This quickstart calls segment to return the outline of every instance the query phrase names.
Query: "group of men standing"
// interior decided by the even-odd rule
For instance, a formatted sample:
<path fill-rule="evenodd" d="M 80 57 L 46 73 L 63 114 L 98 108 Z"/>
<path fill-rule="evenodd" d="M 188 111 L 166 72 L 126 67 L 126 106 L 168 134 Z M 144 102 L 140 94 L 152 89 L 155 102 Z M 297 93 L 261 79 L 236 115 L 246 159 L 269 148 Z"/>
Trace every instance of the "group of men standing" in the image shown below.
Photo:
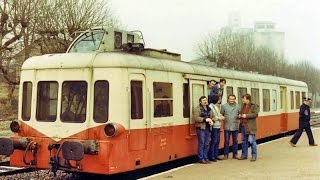
<path fill-rule="evenodd" d="M 220 160 L 228 160 L 230 136 L 232 136 L 232 143 L 233 141 L 232 150 L 234 159 L 243 160 L 248 159 L 248 144 L 251 143 L 252 153 L 252 157 L 251 161 L 257 161 L 257 148 L 255 135 L 257 130 L 256 123 L 256 119 L 258 116 L 259 110 L 259 106 L 251 102 L 251 98 L 250 94 L 245 94 L 242 98 L 243 104 L 239 105 L 236 102 L 236 96 L 232 94 L 228 96 L 228 102 L 221 106 L 223 94 L 223 88 L 226 83 L 226 79 L 220 79 L 220 82 L 216 84 L 214 80 L 208 82 L 209 93 L 208 98 L 205 96 L 201 96 L 199 100 L 199 105 L 193 112 L 198 140 L 198 155 L 199 163 L 206 164 Z M 220 158 L 218 155 L 220 140 L 220 135 L 221 121 L 224 121 L 224 157 Z M 242 153 L 240 157 L 237 156 L 238 142 L 238 135 L 239 131 L 242 135 Z"/>
<path fill-rule="evenodd" d="M 226 79 L 220 79 L 220 82 L 216 84 L 214 80 L 208 82 L 209 93 L 208 98 L 205 96 L 201 96 L 199 100 L 199 106 L 196 107 L 193 112 L 198 140 L 198 155 L 199 163 L 206 164 L 220 160 L 228 160 L 230 136 L 232 136 L 233 145 L 232 146 L 233 159 L 244 160 L 248 158 L 248 145 L 251 144 L 251 152 L 252 156 L 251 161 L 253 162 L 257 160 L 257 148 L 256 137 L 255 135 L 257 131 L 256 119 L 258 116 L 259 110 L 259 106 L 251 101 L 251 94 L 246 94 L 242 96 L 242 104 L 238 105 L 236 102 L 236 96 L 232 94 L 228 95 L 228 103 L 221 105 L 223 94 L 223 88 L 226 83 Z M 309 146 L 317 146 L 314 140 L 310 126 L 310 108 L 309 104 L 311 100 L 310 98 L 304 98 L 303 104 L 300 106 L 299 117 L 299 128 L 289 143 L 291 146 L 295 147 L 304 129 L 306 131 L 309 141 Z M 218 155 L 220 140 L 220 135 L 221 121 L 224 121 L 224 155 L 222 159 Z M 238 157 L 238 133 L 241 133 L 242 139 L 242 152 L 240 157 Z"/>

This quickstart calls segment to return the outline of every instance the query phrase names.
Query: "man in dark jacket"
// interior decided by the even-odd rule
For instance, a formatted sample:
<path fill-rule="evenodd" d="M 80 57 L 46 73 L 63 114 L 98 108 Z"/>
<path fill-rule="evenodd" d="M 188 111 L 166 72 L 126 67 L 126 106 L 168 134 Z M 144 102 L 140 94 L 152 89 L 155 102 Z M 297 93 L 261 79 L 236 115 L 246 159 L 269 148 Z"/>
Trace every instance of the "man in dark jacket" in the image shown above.
<path fill-rule="evenodd" d="M 310 98 L 304 98 L 304 102 L 303 103 L 300 107 L 299 116 L 299 129 L 298 129 L 289 143 L 294 147 L 296 146 L 296 144 L 301 136 L 304 129 L 306 131 L 308 138 L 310 147 L 311 146 L 317 146 L 317 144 L 315 144 L 312 132 L 310 126 L 310 108 L 309 104 L 311 100 Z"/>
<path fill-rule="evenodd" d="M 199 104 L 193 111 L 193 118 L 195 122 L 196 131 L 198 138 L 198 155 L 199 163 L 203 164 L 207 164 L 211 162 L 209 160 L 208 157 L 209 146 L 210 140 L 210 132 L 214 123 L 213 120 L 214 117 L 210 108 L 208 104 L 206 96 L 201 96 L 199 100 Z"/>
<path fill-rule="evenodd" d="M 239 160 L 243 160 L 247 159 L 248 153 L 248 142 L 252 143 L 251 144 L 251 149 L 252 157 L 251 161 L 256 161 L 257 157 L 257 147 L 255 134 L 257 133 L 256 119 L 258 116 L 259 111 L 259 107 L 258 105 L 251 102 L 251 95 L 249 94 L 245 94 L 242 99 L 243 103 L 240 109 L 240 115 L 239 113 L 238 117 L 240 120 L 240 125 L 239 129 L 242 134 L 242 154 Z"/>
<path fill-rule="evenodd" d="M 211 88 L 208 98 L 209 104 L 211 104 L 213 100 L 214 96 L 218 96 L 219 97 L 218 104 L 221 104 L 223 95 L 223 90 L 226 83 L 226 80 L 224 79 L 220 79 L 220 82 L 217 84 L 213 86 L 215 87 Z"/>

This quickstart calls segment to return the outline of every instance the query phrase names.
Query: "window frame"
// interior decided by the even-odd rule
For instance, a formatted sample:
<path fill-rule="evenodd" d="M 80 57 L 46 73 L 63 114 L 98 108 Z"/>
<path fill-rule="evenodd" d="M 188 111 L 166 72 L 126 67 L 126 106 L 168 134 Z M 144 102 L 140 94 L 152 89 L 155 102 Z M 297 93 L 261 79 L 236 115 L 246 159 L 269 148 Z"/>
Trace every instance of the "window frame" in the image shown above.
<path fill-rule="evenodd" d="M 171 82 L 153 82 L 153 115 L 154 118 L 160 118 L 173 117 L 173 111 L 174 113 L 173 106 L 173 83 Z M 171 115 L 167 115 L 163 116 L 156 116 L 156 109 L 163 101 L 170 102 L 168 103 L 170 108 L 169 109 L 170 112 L 168 113 Z M 165 84 L 170 85 L 169 88 L 170 86 L 169 94 L 168 98 L 163 97 L 168 95 L 167 94 L 163 95 L 162 94 L 162 98 L 158 97 L 156 97 L 156 93 L 154 92 L 161 90 L 159 89 L 155 89 L 156 85 L 155 87 L 156 84 Z M 160 101 L 160 103 L 157 103 L 157 106 L 156 103 L 158 101 Z"/>
<path fill-rule="evenodd" d="M 59 91 L 59 83 L 56 81 L 38 81 L 37 86 L 37 92 L 36 109 L 36 120 L 40 122 L 55 122 L 57 120 L 58 114 L 58 107 Z M 57 85 L 56 95 L 56 99 L 50 99 L 50 96 L 49 99 L 49 106 L 51 100 L 55 100 L 56 102 L 55 118 L 53 119 L 44 119 L 44 120 L 39 118 L 39 96 L 40 90 L 39 85 L 40 87 L 40 83 L 56 83 Z M 43 105 L 42 103 L 41 107 Z M 50 92 L 49 93 L 50 95 Z"/>
<path fill-rule="evenodd" d="M 251 88 L 251 101 L 260 106 L 260 89 L 258 88 Z M 258 97 L 256 98 L 252 98 L 255 97 L 253 91 L 256 91 L 256 89 L 258 93 Z M 257 99 L 258 101 L 258 102 L 253 100 L 253 99 Z"/>
<path fill-rule="evenodd" d="M 22 100 L 21 119 L 24 121 L 29 121 L 31 118 L 32 105 L 33 89 L 33 83 L 30 81 L 25 81 L 23 82 L 22 95 Z M 25 85 L 28 86 L 25 84 L 31 84 L 31 86 L 30 91 L 32 92 L 26 92 L 26 93 L 28 94 L 25 94 L 25 90 L 26 88 L 26 91 L 28 90 L 28 87 L 25 87 Z M 28 113 L 29 111 L 28 116 L 25 115 L 27 110 Z M 28 100 L 28 96 L 30 96 L 29 98 L 29 102 Z M 25 104 L 26 102 L 27 104 L 27 105 Z M 28 109 L 25 109 L 26 108 Z"/>
<path fill-rule="evenodd" d="M 61 85 L 61 91 L 60 98 L 61 96 L 60 109 L 60 121 L 64 123 L 85 123 L 87 120 L 88 110 L 87 105 L 88 107 L 88 87 L 89 89 L 88 82 L 85 80 L 65 80 L 67 81 L 63 81 Z M 84 108 L 85 106 L 85 112 L 84 116 L 82 114 L 82 118 L 83 116 L 84 118 L 84 120 L 80 121 L 72 120 L 74 121 L 68 121 L 67 119 L 67 121 L 62 118 L 64 112 L 65 113 L 66 111 L 63 112 L 63 99 L 64 93 L 63 88 L 65 83 L 67 83 L 67 82 L 71 83 L 80 82 L 84 82 L 86 86 L 86 99 Z M 76 113 L 75 113 L 70 110 L 69 111 L 76 115 Z"/>
<path fill-rule="evenodd" d="M 294 95 L 296 103 L 295 101 L 295 109 L 300 109 L 301 103 L 301 98 L 302 100 L 301 96 L 301 92 L 299 91 L 295 91 Z"/>
<path fill-rule="evenodd" d="M 290 105 L 291 109 L 292 110 L 296 108 L 294 108 L 295 106 L 295 101 L 294 103 L 295 96 L 294 91 L 290 91 L 290 101 L 291 107 Z"/>
<path fill-rule="evenodd" d="M 183 93 L 183 118 L 190 118 L 190 89 L 189 85 L 191 84 L 188 83 L 183 83 L 182 87 Z"/>
<path fill-rule="evenodd" d="M 92 117 L 95 123 L 104 123 L 108 122 L 109 118 L 109 109 L 110 93 L 110 85 L 109 81 L 105 80 L 96 80 L 94 84 L 93 101 L 93 115 Z M 96 114 L 96 84 L 102 82 L 106 83 L 107 87 L 106 91 L 102 91 L 105 92 L 107 92 L 107 94 L 103 94 L 101 95 L 107 96 L 107 102 L 105 102 L 106 104 L 106 111 L 104 111 L 105 114 L 103 115 L 106 115 L 106 119 L 102 121 L 101 120 L 97 120 Z M 97 97 L 97 99 L 100 99 L 101 101 L 101 98 Z"/>
<path fill-rule="evenodd" d="M 242 96 L 248 93 L 248 88 L 244 87 L 238 87 L 237 90 L 237 94 L 239 98 L 238 99 L 238 104 L 242 104 Z M 245 90 L 245 93 L 244 94 L 240 94 L 241 90 L 240 92 L 241 89 Z"/>
<path fill-rule="evenodd" d="M 262 101 L 263 105 L 263 112 L 271 112 L 271 105 L 270 101 L 271 101 L 270 89 L 262 89 L 262 93 L 263 103 Z M 266 109 L 265 102 L 265 92 L 267 92 L 268 98 L 266 102 L 268 102 L 268 109 Z"/>
<path fill-rule="evenodd" d="M 233 86 L 227 86 L 226 88 L 227 100 L 229 96 L 230 95 L 234 95 L 234 90 Z M 231 94 L 229 94 L 230 88 L 231 90 Z M 240 99 L 241 99 L 241 98 L 240 97 Z"/>
<path fill-rule="evenodd" d="M 133 79 L 131 80 L 130 81 L 130 103 L 131 101 L 130 106 L 130 119 L 133 120 L 139 120 L 144 119 L 144 114 L 145 116 L 143 106 L 144 89 L 143 91 L 144 86 L 144 82 L 143 80 L 139 80 Z M 137 117 L 133 117 L 132 111 L 133 107 L 132 109 L 133 97 L 132 95 L 133 91 L 132 84 L 133 80 L 134 82 L 138 82 L 141 83 L 141 98 L 138 100 L 142 101 L 139 103 L 139 101 L 134 104 L 138 104 L 139 106 L 140 112 L 139 110 L 140 114 L 139 113 Z"/>

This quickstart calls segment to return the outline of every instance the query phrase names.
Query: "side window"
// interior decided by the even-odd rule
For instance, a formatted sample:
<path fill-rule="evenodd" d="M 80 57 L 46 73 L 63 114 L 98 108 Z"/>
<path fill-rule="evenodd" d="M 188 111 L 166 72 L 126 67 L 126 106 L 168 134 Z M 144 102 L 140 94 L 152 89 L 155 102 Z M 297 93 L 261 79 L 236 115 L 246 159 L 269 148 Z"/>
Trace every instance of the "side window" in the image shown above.
<path fill-rule="evenodd" d="M 109 103 L 109 85 L 108 81 L 100 80 L 101 81 L 96 81 L 94 85 L 94 106 L 93 118 L 95 122 L 99 123 L 103 123 L 108 121 Z"/>
<path fill-rule="evenodd" d="M 154 97 L 154 117 L 164 117 L 173 116 L 173 108 L 172 103 L 173 105 L 172 90 L 172 83 L 165 83 L 159 82 L 155 82 L 153 83 Z"/>
<path fill-rule="evenodd" d="M 290 95 L 291 105 L 291 109 L 294 109 L 294 95 L 293 91 L 290 91 Z"/>
<path fill-rule="evenodd" d="M 242 104 L 242 96 L 246 94 L 247 94 L 247 88 L 239 87 L 238 90 L 238 104 Z"/>
<path fill-rule="evenodd" d="M 38 83 L 37 96 L 37 101 L 36 118 L 38 121 L 53 122 L 56 120 L 57 114 L 57 109 L 58 89 L 58 84 L 57 82 L 47 81 L 42 81 Z"/>
<path fill-rule="evenodd" d="M 130 83 L 131 91 L 131 119 L 143 119 L 143 82 L 141 81 L 136 80 L 132 80 Z"/>
<path fill-rule="evenodd" d="M 283 109 L 284 108 L 285 98 L 285 91 L 284 90 L 280 90 L 280 109 Z"/>
<path fill-rule="evenodd" d="M 87 83 L 84 81 L 64 81 L 62 85 L 61 109 L 61 112 L 60 117 L 62 122 L 66 122 L 79 123 L 85 122 L 86 118 L 87 95 Z"/>
<path fill-rule="evenodd" d="M 269 112 L 270 110 L 270 90 L 268 89 L 263 89 L 263 111 L 265 112 Z"/>
<path fill-rule="evenodd" d="M 251 91 L 251 98 L 252 102 L 260 106 L 260 103 L 259 90 L 258 88 L 252 88 Z"/>
<path fill-rule="evenodd" d="M 189 118 L 190 116 L 190 98 L 189 89 L 189 85 L 188 83 L 184 83 L 183 86 L 183 117 L 185 118 Z"/>
<path fill-rule="evenodd" d="M 301 92 L 297 91 L 295 92 L 296 104 L 295 108 L 298 109 L 299 109 L 301 104 L 300 99 L 301 101 L 300 93 Z"/>
<path fill-rule="evenodd" d="M 229 97 L 229 95 L 233 94 L 233 87 L 229 86 L 228 85 L 226 90 L 227 92 L 227 97 Z M 238 96 L 238 98 L 239 98 L 239 97 Z M 240 99 L 241 99 L 241 98 L 240 97 Z"/>
<path fill-rule="evenodd" d="M 302 93 L 301 96 L 302 94 L 301 102 L 303 102 L 302 98 L 306 97 L 306 92 L 300 92 Z"/>
<path fill-rule="evenodd" d="M 277 111 L 277 91 L 276 90 L 272 90 L 272 109 L 273 111 Z"/>
<path fill-rule="evenodd" d="M 30 120 L 31 115 L 31 111 L 32 95 L 32 82 L 24 82 L 23 85 L 22 103 L 22 118 L 25 122 L 26 121 Z"/>

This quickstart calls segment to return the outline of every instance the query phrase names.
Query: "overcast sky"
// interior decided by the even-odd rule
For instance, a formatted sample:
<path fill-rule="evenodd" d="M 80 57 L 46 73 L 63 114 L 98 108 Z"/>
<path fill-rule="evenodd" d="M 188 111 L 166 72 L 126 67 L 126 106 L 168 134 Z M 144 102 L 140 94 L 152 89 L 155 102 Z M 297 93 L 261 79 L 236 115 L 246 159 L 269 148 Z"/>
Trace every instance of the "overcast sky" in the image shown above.
<path fill-rule="evenodd" d="M 182 54 L 182 60 L 187 61 L 197 58 L 196 49 L 197 44 L 202 40 L 207 33 L 216 32 L 222 27 L 227 25 L 229 13 L 237 10 L 241 14 L 242 27 L 253 27 L 254 21 L 272 21 L 276 23 L 276 28 L 281 31 L 285 32 L 285 56 L 292 62 L 302 59 L 308 59 L 320 69 L 320 18 L 319 13 L 320 3 L 316 0 L 156 0 L 110 0 L 112 8 L 123 24 L 130 30 L 142 30 L 146 44 L 148 48 L 165 49 Z"/>

